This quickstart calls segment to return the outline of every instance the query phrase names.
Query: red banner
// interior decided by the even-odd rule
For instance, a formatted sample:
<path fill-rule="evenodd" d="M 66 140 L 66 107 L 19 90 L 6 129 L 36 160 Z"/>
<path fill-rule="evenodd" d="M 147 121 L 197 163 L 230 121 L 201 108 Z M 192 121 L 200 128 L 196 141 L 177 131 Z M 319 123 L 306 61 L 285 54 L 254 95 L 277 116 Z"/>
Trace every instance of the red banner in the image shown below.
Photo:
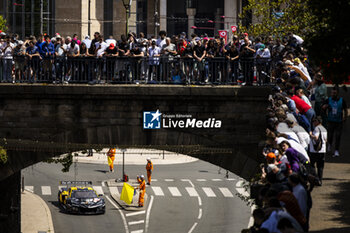
<path fill-rule="evenodd" d="M 218 31 L 219 33 L 220 38 L 224 38 L 225 39 L 225 43 L 227 43 L 227 31 L 225 30 L 220 30 Z"/>

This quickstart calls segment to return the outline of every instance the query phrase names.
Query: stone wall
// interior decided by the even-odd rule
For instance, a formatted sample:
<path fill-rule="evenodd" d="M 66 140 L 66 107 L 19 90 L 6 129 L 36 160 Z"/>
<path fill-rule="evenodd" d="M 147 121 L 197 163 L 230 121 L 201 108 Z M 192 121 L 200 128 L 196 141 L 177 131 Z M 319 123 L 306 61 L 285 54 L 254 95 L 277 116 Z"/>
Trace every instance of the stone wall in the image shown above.
<path fill-rule="evenodd" d="M 128 145 L 199 145 L 219 149 L 221 148 L 231 150 L 230 154 L 217 152 L 213 153 L 199 153 L 192 155 L 207 161 L 217 164 L 245 177 L 252 176 L 258 164 L 258 146 L 263 137 L 265 126 L 265 111 L 267 104 L 268 88 L 258 87 L 218 87 L 204 86 L 200 87 L 180 86 L 144 86 L 136 85 L 102 86 L 74 85 L 69 86 L 39 85 L 0 85 L 0 138 L 30 140 L 48 142 L 82 143 Z M 203 120 L 214 118 L 222 121 L 222 127 L 218 129 L 171 129 L 143 130 L 143 111 L 156 111 L 158 108 L 162 114 L 190 114 L 195 118 Z M 30 165 L 30 161 L 26 161 L 24 166 Z"/>

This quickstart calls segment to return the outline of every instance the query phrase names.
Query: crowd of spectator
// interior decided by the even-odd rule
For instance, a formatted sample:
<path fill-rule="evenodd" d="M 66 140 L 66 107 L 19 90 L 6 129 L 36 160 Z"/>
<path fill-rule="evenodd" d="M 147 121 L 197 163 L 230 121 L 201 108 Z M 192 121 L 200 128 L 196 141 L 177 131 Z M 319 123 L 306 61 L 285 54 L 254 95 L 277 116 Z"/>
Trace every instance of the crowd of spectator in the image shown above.
<path fill-rule="evenodd" d="M 51 37 L 45 34 L 37 37 L 31 36 L 20 40 L 17 34 L 7 35 L 1 32 L 0 39 L 0 57 L 2 61 L 0 65 L 0 78 L 2 82 L 88 82 L 93 83 L 102 82 L 135 82 L 142 81 L 146 82 L 187 83 L 197 83 L 238 84 L 242 85 L 265 84 L 272 82 L 271 69 L 291 51 L 298 53 L 296 59 L 290 61 L 309 79 L 304 51 L 298 45 L 303 42 L 301 38 L 291 34 L 282 40 L 269 37 L 264 38 L 260 37 L 252 38 L 246 33 L 235 35 L 228 41 L 218 37 L 210 38 L 205 34 L 200 36 L 192 34 L 189 40 L 185 32 L 168 37 L 166 31 L 160 31 L 158 38 L 152 37 L 147 39 L 143 33 L 137 35 L 131 32 L 127 35 L 122 35 L 119 41 L 111 37 L 105 38 L 98 31 L 94 34 L 92 40 L 88 34 L 82 40 L 76 35 L 64 37 L 57 33 Z"/>
<path fill-rule="evenodd" d="M 251 197 L 255 199 L 257 207 L 253 212 L 254 224 L 251 228 L 243 230 L 242 232 L 260 232 L 281 233 L 308 232 L 309 228 L 310 210 L 313 206 L 311 193 L 315 186 L 322 186 L 323 175 L 326 153 L 337 159 L 340 155 L 340 142 L 343 122 L 347 119 L 347 106 L 345 100 L 339 96 L 339 86 L 334 86 L 329 97 L 322 73 L 315 69 L 305 66 L 295 52 L 299 49 L 288 53 L 281 57 L 273 72 L 277 83 L 273 88 L 273 92 L 269 97 L 269 106 L 267 110 L 267 117 L 266 142 L 262 154 L 264 162 L 261 166 L 261 172 L 257 181 L 251 185 Z"/>

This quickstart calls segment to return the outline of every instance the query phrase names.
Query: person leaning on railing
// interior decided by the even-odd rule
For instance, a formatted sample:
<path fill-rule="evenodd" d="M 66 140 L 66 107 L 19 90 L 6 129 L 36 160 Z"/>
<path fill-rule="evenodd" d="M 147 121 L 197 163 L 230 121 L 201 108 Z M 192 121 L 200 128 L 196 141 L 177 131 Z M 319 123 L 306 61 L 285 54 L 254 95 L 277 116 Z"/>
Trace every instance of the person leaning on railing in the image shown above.
<path fill-rule="evenodd" d="M 15 65 L 15 77 L 14 82 L 21 82 L 24 75 L 26 62 L 25 61 L 25 51 L 24 42 L 20 40 L 17 42 L 17 46 L 13 49 L 13 54 Z"/>
<path fill-rule="evenodd" d="M 27 47 L 26 51 L 26 55 L 28 58 L 28 68 L 29 66 L 28 73 L 28 81 L 31 82 L 36 82 L 38 78 L 39 72 L 39 65 L 41 58 L 38 47 L 35 45 L 34 41 L 29 41 L 29 47 Z"/>

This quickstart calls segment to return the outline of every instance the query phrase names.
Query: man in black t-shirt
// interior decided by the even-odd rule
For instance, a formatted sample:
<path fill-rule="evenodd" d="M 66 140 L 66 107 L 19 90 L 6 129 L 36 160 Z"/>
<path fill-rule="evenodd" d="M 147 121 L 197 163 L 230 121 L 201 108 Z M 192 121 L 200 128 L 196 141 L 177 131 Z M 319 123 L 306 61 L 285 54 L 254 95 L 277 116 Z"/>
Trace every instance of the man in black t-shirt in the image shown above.
<path fill-rule="evenodd" d="M 245 37 L 244 39 L 244 43 L 241 47 L 240 50 L 240 60 L 242 68 L 243 74 L 245 81 L 246 85 L 253 85 L 254 67 L 254 55 L 256 51 L 251 47 L 251 44 L 248 37 Z"/>
<path fill-rule="evenodd" d="M 239 53 L 235 45 L 235 44 L 232 43 L 231 46 L 228 47 L 225 55 L 226 59 L 228 59 L 230 66 L 228 82 L 232 82 L 235 84 L 237 83 L 238 75 L 238 71 L 239 67 L 238 65 Z M 233 79 L 231 79 L 232 77 L 233 75 Z"/>
<path fill-rule="evenodd" d="M 206 51 L 204 46 L 202 45 L 201 40 L 198 40 L 196 45 L 194 46 L 193 51 L 193 56 L 195 59 L 194 68 L 196 79 L 197 83 L 198 82 L 202 81 L 204 77 L 204 73 L 205 67 L 204 59 L 206 55 Z M 208 82 L 207 75 L 205 75 L 206 77 L 204 81 L 207 82 Z M 198 74 L 199 71 L 199 76 Z M 206 70 L 207 72 L 207 69 Z"/>

